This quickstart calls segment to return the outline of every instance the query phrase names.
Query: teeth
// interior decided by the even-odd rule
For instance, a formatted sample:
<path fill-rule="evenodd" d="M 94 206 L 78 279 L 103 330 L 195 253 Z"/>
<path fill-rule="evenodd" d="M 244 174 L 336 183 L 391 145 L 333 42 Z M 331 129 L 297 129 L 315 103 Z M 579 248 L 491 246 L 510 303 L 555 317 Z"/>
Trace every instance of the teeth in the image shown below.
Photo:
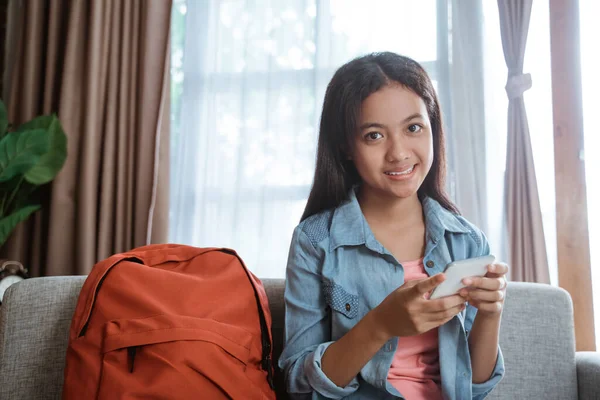
<path fill-rule="evenodd" d="M 388 175 L 396 176 L 403 175 L 407 175 L 411 173 L 413 171 L 414 167 L 414 166 L 404 171 L 400 172 L 384 172 Z"/>

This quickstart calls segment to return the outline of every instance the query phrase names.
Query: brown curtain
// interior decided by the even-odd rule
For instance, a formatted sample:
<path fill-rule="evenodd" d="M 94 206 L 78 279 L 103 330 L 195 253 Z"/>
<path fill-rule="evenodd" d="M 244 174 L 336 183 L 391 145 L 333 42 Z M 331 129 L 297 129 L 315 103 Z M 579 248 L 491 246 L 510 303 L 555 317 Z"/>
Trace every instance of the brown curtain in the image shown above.
<path fill-rule="evenodd" d="M 15 42 L 12 59 L 7 59 L 8 86 L 5 90 L 10 122 L 17 125 L 37 115 L 57 112 L 68 138 L 68 157 L 64 167 L 51 186 L 45 188 L 43 210 L 17 229 L 2 251 L 2 256 L 20 261 L 29 268 L 34 276 L 88 273 L 96 262 L 112 254 L 150 243 L 163 242 L 167 239 L 168 198 L 169 70 L 168 65 L 171 0 L 12 0 L 8 28 Z"/>
<path fill-rule="evenodd" d="M 0 1 L 0 94 L 1 96 L 4 85 L 4 66 L 6 37 L 6 33 L 8 9 L 8 1 Z"/>
<path fill-rule="evenodd" d="M 506 90 L 509 98 L 506 172 L 505 186 L 508 235 L 511 269 L 511 279 L 515 281 L 550 283 L 547 257 L 537 184 L 523 93 L 532 86 L 531 76 L 523 73 L 524 57 L 533 0 L 498 0 L 502 42 L 505 59 L 508 69 L 508 79 Z"/>

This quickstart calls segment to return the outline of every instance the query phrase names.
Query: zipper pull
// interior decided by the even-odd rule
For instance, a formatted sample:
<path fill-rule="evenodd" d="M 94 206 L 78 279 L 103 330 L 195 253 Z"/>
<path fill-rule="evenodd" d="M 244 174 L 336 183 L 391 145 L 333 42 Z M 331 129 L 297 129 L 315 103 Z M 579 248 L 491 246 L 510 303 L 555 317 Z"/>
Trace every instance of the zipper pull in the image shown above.
<path fill-rule="evenodd" d="M 132 373 L 133 373 L 134 365 L 135 358 L 137 350 L 137 346 L 132 346 L 134 347 L 129 347 L 127 348 L 128 356 L 129 372 Z"/>

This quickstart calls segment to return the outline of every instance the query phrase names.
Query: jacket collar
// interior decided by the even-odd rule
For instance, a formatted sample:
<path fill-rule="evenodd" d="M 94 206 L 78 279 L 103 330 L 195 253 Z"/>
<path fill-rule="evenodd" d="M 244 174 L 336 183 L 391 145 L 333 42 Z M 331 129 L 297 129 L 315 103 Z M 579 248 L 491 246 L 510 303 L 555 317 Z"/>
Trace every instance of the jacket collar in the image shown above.
<path fill-rule="evenodd" d="M 375 238 L 363 214 L 357 199 L 356 192 L 358 188 L 356 187 L 349 191 L 349 199 L 335 209 L 330 229 L 330 251 L 341 246 L 350 246 L 365 245 L 370 249 L 380 253 L 384 253 L 385 249 Z M 426 224 L 427 239 L 437 243 L 440 239 L 444 237 L 445 232 L 460 233 L 469 233 L 468 228 L 462 224 L 456 215 L 442 207 L 437 201 L 429 197 L 425 197 L 422 201 L 422 205 Z"/>

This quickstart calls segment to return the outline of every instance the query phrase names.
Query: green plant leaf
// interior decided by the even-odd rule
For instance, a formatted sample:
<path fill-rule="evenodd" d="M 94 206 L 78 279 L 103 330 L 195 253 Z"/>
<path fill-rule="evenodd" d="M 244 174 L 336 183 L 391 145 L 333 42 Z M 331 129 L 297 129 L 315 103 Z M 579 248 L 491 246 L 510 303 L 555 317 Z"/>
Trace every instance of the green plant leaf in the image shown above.
<path fill-rule="evenodd" d="M 40 116 L 19 127 L 18 131 L 34 129 L 46 129 L 49 139 L 49 146 L 48 150 L 31 169 L 28 170 L 25 175 L 25 180 L 35 185 L 41 185 L 49 182 L 53 180 L 62 168 L 66 160 L 67 154 L 67 138 L 61 125 L 59 120 L 55 114 L 48 116 Z"/>
<path fill-rule="evenodd" d="M 20 174 L 23 174 L 33 167 L 48 150 L 50 140 L 45 130 L 38 129 L 22 132 L 11 132 L 0 140 L 0 182 L 4 182 Z"/>
<path fill-rule="evenodd" d="M 41 208 L 41 205 L 31 205 L 20 209 L 5 217 L 0 220 L 0 246 L 2 246 L 19 223 L 29 218 L 29 216 Z"/>
<path fill-rule="evenodd" d="M 53 113 L 52 115 L 44 115 L 36 117 L 27 122 L 24 123 L 18 127 L 17 132 L 22 132 L 31 130 L 40 129 L 48 130 L 56 117 Z"/>
<path fill-rule="evenodd" d="M 0 99 L 0 139 L 4 137 L 6 135 L 8 126 L 8 117 L 6 108 L 3 102 Z"/>

